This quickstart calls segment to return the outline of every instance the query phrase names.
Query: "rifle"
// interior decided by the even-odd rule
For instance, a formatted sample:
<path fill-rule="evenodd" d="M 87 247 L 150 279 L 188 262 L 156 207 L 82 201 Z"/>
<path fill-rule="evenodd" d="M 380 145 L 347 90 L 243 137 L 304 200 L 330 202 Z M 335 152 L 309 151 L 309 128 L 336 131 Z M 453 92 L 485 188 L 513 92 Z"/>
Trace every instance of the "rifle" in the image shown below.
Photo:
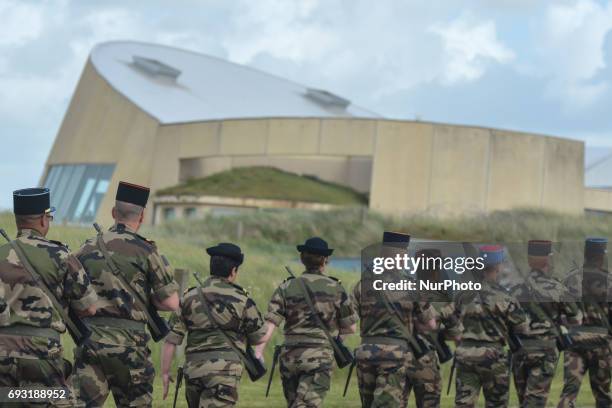
<path fill-rule="evenodd" d="M 204 285 L 197 273 L 192 273 L 199 285 L 198 294 L 203 307 L 206 314 L 211 323 L 216 329 L 225 339 L 230 347 L 238 356 L 244 364 L 251 381 L 256 381 L 264 376 L 267 370 L 261 360 L 257 358 L 251 346 L 247 342 L 245 353 L 240 349 L 226 332 L 221 327 L 217 321 L 213 317 L 212 312 L 203 292 Z"/>
<path fill-rule="evenodd" d="M 267 386 L 265 397 L 267 398 L 269 395 L 273 378 L 273 376 L 279 357 L 280 353 L 282 349 L 280 345 L 276 345 L 274 351 L 272 364 Z"/>
<path fill-rule="evenodd" d="M 452 362 L 450 374 L 448 382 L 447 391 L 447 395 L 451 394 L 450 393 L 451 388 L 452 384 L 452 381 L 456 367 L 456 355 L 453 355 L 453 362 Z"/>
<path fill-rule="evenodd" d="M 176 406 L 178 395 L 179 389 L 180 389 L 184 374 L 183 367 L 179 365 L 177 372 L 177 382 L 176 382 L 174 398 L 173 403 L 173 408 L 176 408 Z"/>
<path fill-rule="evenodd" d="M 555 336 L 556 345 L 559 351 L 563 351 L 571 348 L 573 342 L 569 334 L 563 331 L 555 322 L 548 308 L 539 304 L 542 303 L 539 292 L 533 289 L 533 286 L 530 282 L 528 289 L 529 293 L 534 301 L 529 303 L 526 307 L 533 311 L 537 315 L 550 323 Z M 525 279 L 529 280 L 529 276 Z"/>
<path fill-rule="evenodd" d="M 296 278 L 289 267 L 285 265 L 285 268 L 290 275 L 298 282 L 303 293 L 305 299 L 320 329 L 323 330 L 333 349 L 335 361 L 339 368 L 343 368 L 352 363 L 354 359 L 353 354 L 344 344 L 339 335 L 335 338 L 331 335 L 328 327 L 323 321 L 315 308 L 309 291 L 307 286 L 302 278 Z"/>
<path fill-rule="evenodd" d="M 115 277 L 119 279 L 124 285 L 133 300 L 133 302 L 145 315 L 150 334 L 155 342 L 159 342 L 170 332 L 170 328 L 166 320 L 159 315 L 158 311 L 153 304 L 145 301 L 133 288 L 121 272 L 117 264 L 113 259 L 109 252 L 103 239 L 103 233 L 101 228 L 96 222 L 93 225 L 97 232 L 97 247 L 101 252 L 105 260 L 107 265 Z M 146 276 L 147 272 L 136 262 L 129 263 Z"/>
<path fill-rule="evenodd" d="M 354 368 L 356 364 L 356 360 L 354 355 L 354 358 L 349 368 L 348 374 L 343 393 L 343 398 L 346 397 L 347 392 L 350 382 Z"/>
<path fill-rule="evenodd" d="M 64 307 L 53 292 L 32 265 L 17 241 L 11 241 L 4 230 L 0 228 L 0 234 L 4 237 L 15 252 L 20 262 L 24 268 L 31 276 L 37 285 L 45 294 L 49 299 L 56 310 L 64 322 L 69 333 L 77 346 L 80 346 L 88 340 L 91 335 L 90 329 L 76 313 L 70 307 L 66 313 Z"/>

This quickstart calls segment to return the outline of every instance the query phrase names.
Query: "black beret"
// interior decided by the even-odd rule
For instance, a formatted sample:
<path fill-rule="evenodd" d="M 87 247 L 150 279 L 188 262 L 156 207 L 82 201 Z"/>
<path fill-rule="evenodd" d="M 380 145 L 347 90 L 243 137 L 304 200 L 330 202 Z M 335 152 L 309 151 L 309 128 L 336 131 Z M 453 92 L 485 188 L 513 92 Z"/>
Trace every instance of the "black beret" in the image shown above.
<path fill-rule="evenodd" d="M 238 262 L 239 265 L 243 263 L 244 259 L 244 255 L 241 251 L 240 247 L 234 244 L 230 243 L 219 243 L 218 245 L 211 247 L 207 248 L 206 251 L 210 256 L 219 256 L 226 257 Z"/>
<path fill-rule="evenodd" d="M 552 252 L 552 242 L 547 240 L 530 240 L 528 243 L 528 255 L 533 256 L 549 256 Z"/>
<path fill-rule="evenodd" d="M 13 199 L 14 215 L 38 215 L 55 211 L 55 209 L 50 206 L 50 190 L 47 188 L 29 188 L 13 191 Z"/>
<path fill-rule="evenodd" d="M 317 255 L 325 256 L 329 256 L 333 253 L 334 249 L 328 247 L 328 243 L 321 238 L 317 237 L 313 237 L 306 240 L 304 244 L 298 245 L 296 246 L 297 250 L 301 253 L 303 252 L 310 253 Z"/>
<path fill-rule="evenodd" d="M 116 200 L 136 205 L 145 208 L 147 203 L 150 191 L 150 189 L 146 187 L 122 181 L 118 185 L 116 196 Z"/>

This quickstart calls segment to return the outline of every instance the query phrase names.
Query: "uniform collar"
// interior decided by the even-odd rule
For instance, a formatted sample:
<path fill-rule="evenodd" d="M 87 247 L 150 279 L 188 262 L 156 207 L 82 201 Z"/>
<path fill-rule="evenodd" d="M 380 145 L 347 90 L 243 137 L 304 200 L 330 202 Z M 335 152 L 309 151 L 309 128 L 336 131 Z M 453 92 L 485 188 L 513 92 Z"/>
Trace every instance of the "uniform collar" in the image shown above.
<path fill-rule="evenodd" d="M 136 231 L 130 227 L 122 223 L 118 223 L 111 227 L 110 231 L 115 232 L 127 232 L 131 233 L 136 234 Z"/>
<path fill-rule="evenodd" d="M 318 269 L 308 269 L 304 271 L 303 274 L 310 274 L 323 275 L 323 273 Z"/>
<path fill-rule="evenodd" d="M 24 237 L 28 237 L 32 236 L 37 237 L 43 237 L 43 235 L 38 231 L 34 229 L 26 228 L 22 229 L 20 229 L 17 234 L 17 238 Z"/>

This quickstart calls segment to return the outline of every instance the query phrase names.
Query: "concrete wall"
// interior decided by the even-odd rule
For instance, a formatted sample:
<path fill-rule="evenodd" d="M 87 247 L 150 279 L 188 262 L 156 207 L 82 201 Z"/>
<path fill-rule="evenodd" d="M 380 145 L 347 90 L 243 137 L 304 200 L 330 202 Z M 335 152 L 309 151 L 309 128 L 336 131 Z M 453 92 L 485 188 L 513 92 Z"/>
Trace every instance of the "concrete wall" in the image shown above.
<path fill-rule="evenodd" d="M 370 207 L 383 212 L 400 214 L 425 212 L 448 215 L 470 212 L 475 213 L 521 207 L 539 207 L 571 213 L 581 213 L 584 208 L 583 177 L 584 159 L 584 147 L 582 142 L 564 139 L 482 128 L 396 121 L 380 121 L 378 127 L 376 149 L 374 158 Z"/>
<path fill-rule="evenodd" d="M 492 129 L 403 121 L 359 119 L 270 118 L 161 125 L 109 86 L 88 62 L 85 68 L 46 164 L 116 163 L 109 190 L 98 212 L 97 220 L 108 225 L 118 180 L 126 180 L 150 186 L 153 191 L 175 185 L 188 177 L 201 177 L 234 167 L 258 165 L 271 165 L 293 172 L 315 175 L 323 179 L 351 186 L 359 191 L 370 191 L 370 208 L 388 213 L 429 212 L 439 214 L 476 213 L 520 207 L 540 207 L 572 213 L 583 212 L 585 201 L 583 183 L 584 148 L 582 142 Z"/>
<path fill-rule="evenodd" d="M 589 188 L 585 188 L 585 193 L 584 197 L 585 201 L 585 210 L 589 211 L 602 212 L 612 212 L 612 190 Z"/>
<path fill-rule="evenodd" d="M 324 180 L 347 185 L 361 192 L 368 192 L 371 184 L 371 171 L 377 121 L 357 119 L 350 120 L 320 119 L 272 119 L 232 120 L 160 126 L 158 156 L 160 161 L 179 156 L 178 178 L 173 163 L 170 171 L 158 170 L 155 177 L 156 188 L 169 187 L 190 178 L 199 178 L 236 167 L 255 166 L 271 166 L 300 174 L 314 175 Z"/>
<path fill-rule="evenodd" d="M 108 192 L 101 204 L 96 219 L 104 225 L 109 225 L 112 221 L 110 214 L 119 180 L 125 180 L 144 185 L 151 185 L 153 178 L 153 161 L 155 152 L 158 146 L 156 140 L 158 123 L 110 87 L 107 82 L 98 75 L 89 61 L 85 67 L 79 82 L 50 153 L 41 183 L 44 181 L 49 166 L 55 164 L 99 163 L 115 163 L 115 168 Z M 149 221 L 152 214 L 147 214 Z"/>

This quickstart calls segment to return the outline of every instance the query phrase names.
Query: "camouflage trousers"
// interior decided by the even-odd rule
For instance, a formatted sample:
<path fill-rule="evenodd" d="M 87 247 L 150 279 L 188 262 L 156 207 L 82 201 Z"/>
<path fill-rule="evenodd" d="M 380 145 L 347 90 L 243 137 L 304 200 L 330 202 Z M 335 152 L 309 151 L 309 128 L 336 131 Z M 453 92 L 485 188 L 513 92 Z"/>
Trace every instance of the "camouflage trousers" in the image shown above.
<path fill-rule="evenodd" d="M 418 360 L 414 359 L 414 363 L 407 366 L 407 382 L 406 391 L 402 406 L 406 408 L 411 390 L 414 390 L 416 404 L 417 408 L 436 408 L 440 406 L 442 387 L 439 361 L 436 352 L 432 350 Z"/>
<path fill-rule="evenodd" d="M 150 350 L 146 347 L 139 347 L 111 345 L 91 341 L 75 350 L 75 386 L 78 390 L 80 400 L 86 403 L 86 407 L 102 407 L 108 396 L 109 392 L 112 392 L 117 407 L 150 407 L 152 403 L 153 381 L 155 373 L 150 356 Z"/>
<path fill-rule="evenodd" d="M 280 372 L 284 394 L 288 408 L 307 408 L 322 407 L 324 398 L 330 387 L 333 359 L 333 352 L 329 347 L 309 346 L 292 346 L 285 345 L 282 350 L 279 359 Z"/>
<path fill-rule="evenodd" d="M 366 344 L 361 344 L 356 350 L 356 364 L 361 402 L 363 408 L 388 407 L 386 408 L 400 407 L 406 398 L 407 367 L 413 360 L 412 354 L 408 352 L 407 347 L 400 345 Z"/>
<path fill-rule="evenodd" d="M 584 350 L 566 350 L 564 353 L 564 386 L 558 408 L 572 408 L 577 407 L 575 402 L 578 395 L 583 378 L 588 370 L 591 388 L 596 402 L 596 408 L 607 408 L 612 407 L 612 398 L 610 394 L 612 361 L 611 351 L 609 345 L 604 345 Z"/>
<path fill-rule="evenodd" d="M 530 349 L 525 347 L 512 356 L 512 369 L 515 386 L 521 408 L 535 408 L 546 407 L 551 385 L 555 374 L 559 356 L 558 349 L 554 346 L 538 349 Z"/>
<path fill-rule="evenodd" d="M 456 352 L 456 385 L 455 408 L 470 408 L 475 407 L 482 387 L 484 395 L 486 408 L 508 407 L 510 379 L 508 356 L 502 347 L 469 347 L 459 346 Z"/>
<path fill-rule="evenodd" d="M 243 368 L 240 361 L 232 361 L 219 358 L 194 362 L 189 361 L 184 365 L 185 373 L 186 397 L 189 408 L 216 408 L 231 407 L 235 406 L 238 400 L 238 388 L 242 373 Z"/>
<path fill-rule="evenodd" d="M 71 368 L 69 362 L 60 357 L 49 359 L 17 358 L 5 357 L 0 357 L 0 387 L 10 387 L 21 388 L 25 387 L 46 388 L 65 388 L 68 392 L 68 398 L 49 402 L 29 403 L 13 404 L 3 403 L 2 406 L 19 407 L 71 407 L 75 406 L 73 391 L 69 381 L 65 379 Z"/>

